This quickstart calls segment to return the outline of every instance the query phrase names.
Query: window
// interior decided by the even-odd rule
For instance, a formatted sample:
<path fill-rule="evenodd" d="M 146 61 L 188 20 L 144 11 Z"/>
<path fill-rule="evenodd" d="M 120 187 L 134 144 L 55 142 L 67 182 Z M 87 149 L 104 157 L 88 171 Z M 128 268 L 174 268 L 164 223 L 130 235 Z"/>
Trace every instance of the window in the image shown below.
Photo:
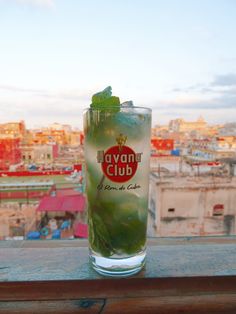
<path fill-rule="evenodd" d="M 215 206 L 214 204 L 213 211 L 213 216 L 222 216 L 224 213 L 224 205 L 222 204 L 216 204 Z"/>

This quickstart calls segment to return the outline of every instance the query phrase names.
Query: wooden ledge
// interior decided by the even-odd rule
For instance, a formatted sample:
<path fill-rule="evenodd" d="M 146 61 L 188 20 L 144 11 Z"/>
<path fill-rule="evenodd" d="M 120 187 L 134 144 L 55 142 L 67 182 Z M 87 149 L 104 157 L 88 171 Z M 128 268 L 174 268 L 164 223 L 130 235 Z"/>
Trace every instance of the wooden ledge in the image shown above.
<path fill-rule="evenodd" d="M 182 238 L 148 239 L 147 260 L 145 269 L 135 276 L 122 279 L 102 277 L 93 271 L 88 262 L 88 256 L 87 241 L 82 240 L 60 241 L 33 241 L 5 242 L 0 244 L 0 313 L 114 313 L 195 313 L 236 313 L 236 237 L 214 238 Z"/>

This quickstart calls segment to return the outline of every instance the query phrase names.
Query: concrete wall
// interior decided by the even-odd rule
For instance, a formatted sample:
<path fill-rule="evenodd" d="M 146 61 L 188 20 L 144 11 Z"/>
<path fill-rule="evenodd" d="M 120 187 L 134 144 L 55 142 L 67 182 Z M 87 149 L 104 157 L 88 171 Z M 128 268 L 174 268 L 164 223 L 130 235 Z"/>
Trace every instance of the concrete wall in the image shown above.
<path fill-rule="evenodd" d="M 36 226 L 37 214 L 36 209 L 37 205 L 33 204 L 25 204 L 21 206 L 16 203 L 2 203 L 0 206 L 0 240 L 6 237 L 10 237 L 14 236 L 14 231 L 13 233 L 14 228 L 23 230 L 21 235 L 25 235 L 30 231 L 35 230 Z"/>
<path fill-rule="evenodd" d="M 1 217 L 0 215 L 0 240 L 4 239 L 5 237 L 9 235 L 9 225 L 8 218 L 6 217 Z"/>
<path fill-rule="evenodd" d="M 236 234 L 236 178 L 232 178 L 231 181 L 223 180 L 216 182 L 214 178 L 199 178 L 188 180 L 187 179 L 175 178 L 164 180 L 153 176 L 150 181 L 149 217 L 148 232 L 148 236 L 195 236 Z M 224 209 L 215 211 L 213 207 L 217 205 Z"/>

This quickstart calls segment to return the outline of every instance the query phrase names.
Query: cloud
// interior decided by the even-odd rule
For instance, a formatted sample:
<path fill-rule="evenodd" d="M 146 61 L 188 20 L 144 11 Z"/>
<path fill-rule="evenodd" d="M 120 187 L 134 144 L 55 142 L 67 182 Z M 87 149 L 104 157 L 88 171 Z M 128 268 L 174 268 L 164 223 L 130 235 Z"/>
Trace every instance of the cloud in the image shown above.
<path fill-rule="evenodd" d="M 181 92 L 188 93 L 196 90 L 199 89 L 199 84 L 195 85 L 191 85 L 186 87 L 180 87 L 174 88 L 173 87 L 172 92 Z"/>
<path fill-rule="evenodd" d="M 201 115 L 210 123 L 215 123 L 236 122 L 236 86 L 208 87 L 203 84 L 198 84 L 190 87 L 187 93 L 185 88 L 180 88 L 175 90 L 175 93 L 171 94 L 171 93 L 165 98 L 155 100 L 152 104 L 148 104 L 153 108 L 153 123 L 159 124 L 164 120 L 166 124 L 170 119 L 183 118 L 187 121 L 194 121 Z"/>
<path fill-rule="evenodd" d="M 166 110 L 167 108 L 171 108 L 171 112 L 173 110 L 178 110 L 182 109 L 187 110 L 211 110 L 213 115 L 214 114 L 214 110 L 221 110 L 223 115 L 223 112 L 229 109 L 234 109 L 236 112 L 236 93 L 231 95 L 231 94 L 213 98 L 208 99 L 202 98 L 186 98 L 181 101 L 181 99 L 176 99 L 165 101 L 157 101 L 158 105 L 154 105 L 152 109 L 159 110 Z"/>
<path fill-rule="evenodd" d="M 234 66 L 236 61 L 236 57 L 220 57 L 219 60 L 219 62 L 223 63 L 224 65 L 224 63 L 228 65 L 229 64 Z"/>
<path fill-rule="evenodd" d="M 213 93 L 218 92 L 217 90 L 209 86 L 209 84 L 194 84 L 196 85 L 192 85 L 185 87 L 177 87 L 172 89 L 171 91 L 177 93 L 181 92 L 182 93 L 195 93 L 193 92 L 202 93 Z"/>
<path fill-rule="evenodd" d="M 214 114 L 214 109 L 215 110 L 221 110 L 235 109 L 236 111 L 236 103 L 234 99 L 234 102 L 228 101 L 229 102 L 222 101 L 219 99 L 214 99 L 216 100 L 208 101 L 204 101 L 196 103 L 191 103 L 183 105 L 177 105 L 176 107 L 180 109 L 191 110 L 195 109 L 196 110 L 211 110 L 213 111 L 212 114 Z"/>
<path fill-rule="evenodd" d="M 37 97 L 41 97 L 45 99 L 64 100 L 85 101 L 89 102 L 89 98 L 91 97 L 87 96 L 92 94 L 92 91 L 88 90 L 72 89 L 67 89 L 55 90 L 37 89 L 22 87 L 10 85 L 0 85 L 0 90 L 4 91 L 7 93 L 15 94 L 26 95 Z"/>
<path fill-rule="evenodd" d="M 232 86 L 236 85 L 236 74 L 232 73 L 227 73 L 229 74 L 219 75 L 215 76 L 215 77 L 212 83 L 211 82 L 211 86 Z"/>
<path fill-rule="evenodd" d="M 8 91 L 12 92 L 29 93 L 39 93 L 39 92 L 43 93 L 44 91 L 45 90 L 40 90 L 27 88 L 15 86 L 9 85 L 0 85 L 0 90 Z"/>
<path fill-rule="evenodd" d="M 54 90 L 8 85 L 0 85 L 0 123 L 3 121 L 14 121 L 25 120 L 27 127 L 33 127 L 36 125 L 46 126 L 54 122 L 70 124 L 82 129 L 82 115 L 84 108 L 88 107 L 90 100 L 90 96 L 95 92 L 90 87 L 69 89 L 63 88 Z M 174 93 L 169 93 L 164 97 L 157 99 L 150 97 L 145 104 L 153 109 L 153 124 L 168 123 L 169 119 L 183 118 L 189 121 L 194 121 L 201 115 L 209 122 L 213 123 L 230 122 L 236 121 L 236 86 L 224 87 L 208 87 L 211 89 L 221 90 L 221 93 L 199 92 L 200 90 L 209 88 L 201 84 L 189 86 L 192 92 L 186 93 L 180 89 Z M 141 96 L 136 96 L 136 105 L 144 106 Z"/>
<path fill-rule="evenodd" d="M 35 124 L 45 126 L 53 122 L 68 123 L 81 129 L 82 129 L 82 114 L 84 109 L 90 105 L 90 96 L 93 92 L 87 88 L 81 89 L 77 88 L 73 89 L 57 89 L 53 90 L 43 89 L 36 89 L 32 88 L 7 85 L 0 85 L 0 110 L 1 114 L 0 119 L 0 124 L 4 121 L 13 121 L 25 120 L 27 127 L 33 127 Z"/>
<path fill-rule="evenodd" d="M 26 5 L 37 6 L 49 8 L 53 8 L 55 5 L 55 0 L 12 0 L 10 1 L 15 2 L 21 5 Z M 4 0 L 6 1 L 8 0 Z"/>
<path fill-rule="evenodd" d="M 77 102 L 69 100 L 62 100 L 48 99 L 42 100 L 42 98 L 24 98 L 16 100 L 12 99 L 0 100 L 0 110 L 1 112 L 0 123 L 14 121 L 24 120 L 27 127 L 34 127 L 37 123 L 37 125 L 46 126 L 52 123 L 56 122 L 70 124 L 81 129 L 82 129 L 82 117 L 83 109 L 86 107 L 87 103 Z"/>
<path fill-rule="evenodd" d="M 230 73 L 226 74 L 216 75 L 212 80 L 212 81 L 205 83 L 200 83 L 193 85 L 182 87 L 176 87 L 170 90 L 172 92 L 178 95 L 179 94 L 181 93 L 187 95 L 205 95 L 212 98 L 216 96 L 234 95 L 236 94 L 236 74 L 234 73 Z"/>
<path fill-rule="evenodd" d="M 231 96 L 217 97 L 211 99 L 207 99 L 203 97 L 202 99 L 193 99 L 189 98 L 189 100 L 185 99 L 182 103 L 175 99 L 163 100 L 158 100 L 151 106 L 153 110 L 153 124 L 168 124 L 170 120 L 179 118 L 183 118 L 187 121 L 193 121 L 198 120 L 199 116 L 203 116 L 208 123 L 213 124 L 220 124 L 228 122 L 236 122 L 236 95 Z"/>
<path fill-rule="evenodd" d="M 88 104 L 90 100 L 90 97 L 87 95 L 91 95 L 91 92 L 82 91 L 77 89 L 74 89 L 70 90 L 52 91 L 39 92 L 37 96 L 50 99 L 61 100 L 82 101 L 86 101 Z"/>

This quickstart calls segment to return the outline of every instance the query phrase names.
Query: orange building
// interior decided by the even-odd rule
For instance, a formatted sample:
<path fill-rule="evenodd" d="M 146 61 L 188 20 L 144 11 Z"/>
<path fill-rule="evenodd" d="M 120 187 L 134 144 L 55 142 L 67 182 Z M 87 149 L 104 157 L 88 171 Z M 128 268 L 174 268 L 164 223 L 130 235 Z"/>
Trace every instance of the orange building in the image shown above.
<path fill-rule="evenodd" d="M 26 130 L 24 121 L 19 121 L 21 122 L 10 122 L 2 124 L 0 124 L 0 134 L 7 137 L 16 137 L 21 139 L 24 137 Z"/>
<path fill-rule="evenodd" d="M 56 143 L 60 145 L 67 145 L 68 143 L 68 142 L 65 131 L 63 130 L 55 130 L 45 129 L 47 130 L 38 131 L 33 134 L 33 143 L 42 145 L 52 143 Z"/>

